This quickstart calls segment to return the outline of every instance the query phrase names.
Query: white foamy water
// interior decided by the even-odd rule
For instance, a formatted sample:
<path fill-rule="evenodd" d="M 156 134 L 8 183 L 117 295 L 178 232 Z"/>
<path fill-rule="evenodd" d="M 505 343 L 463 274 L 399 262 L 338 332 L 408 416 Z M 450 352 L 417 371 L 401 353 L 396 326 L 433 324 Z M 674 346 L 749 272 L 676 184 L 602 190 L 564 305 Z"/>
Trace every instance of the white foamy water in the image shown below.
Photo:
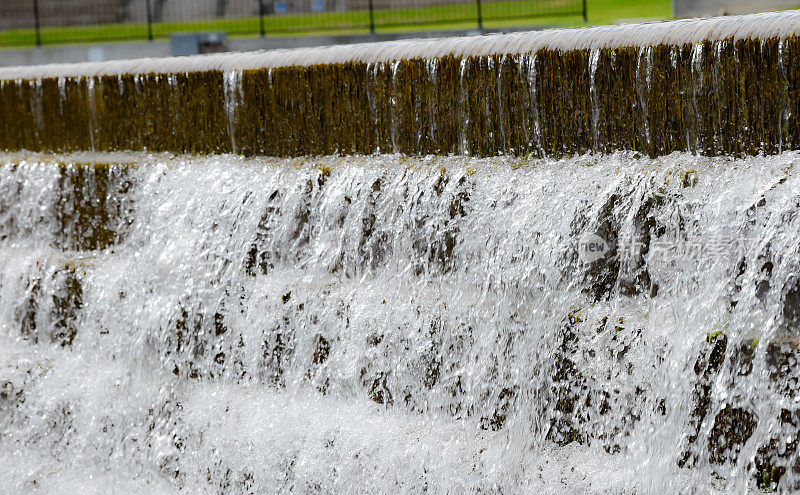
<path fill-rule="evenodd" d="M 284 493 L 676 493 L 755 491 L 767 444 L 777 436 L 770 465 L 788 467 L 779 487 L 795 487 L 796 431 L 787 418 L 797 410 L 795 359 L 800 182 L 795 169 L 800 155 L 792 152 L 771 157 L 707 158 L 682 153 L 651 160 L 624 153 L 562 159 L 373 156 L 246 160 L 231 156 L 196 158 L 138 154 L 3 155 L 0 170 L 0 478 L 0 492 L 85 493 L 133 492 Z M 54 162 L 113 162 L 108 189 L 86 180 L 76 201 L 63 199 L 76 168 L 60 169 Z M 80 243 L 63 236 L 91 236 L 105 229 L 117 231 L 117 242 L 104 250 L 76 251 Z M 599 253 L 579 244 L 589 233 L 606 242 Z M 103 204 L 107 215 L 86 216 Z"/>

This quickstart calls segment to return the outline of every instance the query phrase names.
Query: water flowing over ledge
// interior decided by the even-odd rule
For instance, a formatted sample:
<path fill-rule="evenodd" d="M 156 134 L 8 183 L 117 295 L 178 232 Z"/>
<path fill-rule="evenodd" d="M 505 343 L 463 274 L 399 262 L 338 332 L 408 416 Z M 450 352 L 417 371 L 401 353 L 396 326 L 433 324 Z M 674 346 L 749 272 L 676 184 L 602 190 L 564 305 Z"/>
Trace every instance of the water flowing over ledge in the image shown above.
<path fill-rule="evenodd" d="M 800 282 L 797 152 L 766 157 L 710 158 L 682 153 L 653 159 L 622 153 L 562 159 L 376 156 L 248 159 L 228 155 L 202 158 L 138 153 L 4 154 L 0 161 L 0 446 L 9 491 L 55 490 L 190 492 L 452 493 L 586 492 L 606 493 L 741 492 L 758 488 L 792 490 L 800 487 L 798 383 Z"/>
<path fill-rule="evenodd" d="M 770 154 L 800 147 L 800 12 L 791 11 L 768 14 L 436 40 L 423 40 L 256 53 L 4 69 L 0 70 L 0 149 L 52 151 L 101 150 L 148 150 L 198 154 L 235 153 L 247 155 L 284 156 L 398 152 L 413 155 L 440 154 L 561 156 L 590 151 L 636 150 L 653 157 L 683 150 L 708 155 Z"/>

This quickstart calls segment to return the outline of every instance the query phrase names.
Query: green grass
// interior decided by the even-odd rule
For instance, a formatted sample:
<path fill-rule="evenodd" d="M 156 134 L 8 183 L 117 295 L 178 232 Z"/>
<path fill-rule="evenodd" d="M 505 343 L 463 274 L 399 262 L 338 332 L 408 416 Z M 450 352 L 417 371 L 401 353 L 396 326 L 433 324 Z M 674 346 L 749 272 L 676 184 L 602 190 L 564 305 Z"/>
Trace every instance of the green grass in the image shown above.
<path fill-rule="evenodd" d="M 579 12 L 569 16 L 546 15 L 546 11 L 561 10 L 580 11 L 580 2 L 568 2 L 564 0 L 547 0 L 541 3 L 528 0 L 483 1 L 482 8 L 485 28 L 557 26 L 562 27 L 586 25 Z M 375 21 L 378 32 L 423 31 L 476 28 L 477 9 L 474 3 L 380 11 L 375 11 Z M 264 27 L 268 36 L 283 36 L 297 34 L 351 34 L 368 32 L 369 20 L 368 10 L 297 15 L 270 15 L 264 17 Z M 135 40 L 147 39 L 147 24 L 109 24 L 103 25 L 68 27 L 44 27 L 41 31 L 41 40 L 44 45 Z M 646 19 L 664 19 L 670 17 L 670 0 L 587 0 L 588 24 L 611 24 L 619 20 Z M 153 36 L 158 39 L 166 39 L 172 32 L 193 31 L 226 31 L 230 37 L 259 35 L 259 17 L 220 19 L 179 23 L 153 23 Z M 0 48 L 35 45 L 35 33 L 33 29 L 0 30 Z"/>

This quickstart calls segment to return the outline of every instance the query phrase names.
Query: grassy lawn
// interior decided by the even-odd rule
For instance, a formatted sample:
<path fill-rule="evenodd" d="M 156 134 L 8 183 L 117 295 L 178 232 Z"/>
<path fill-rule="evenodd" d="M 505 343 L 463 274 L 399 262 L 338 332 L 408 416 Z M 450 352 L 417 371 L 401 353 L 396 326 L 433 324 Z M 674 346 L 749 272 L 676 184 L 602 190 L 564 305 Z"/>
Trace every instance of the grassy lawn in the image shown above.
<path fill-rule="evenodd" d="M 494 1 L 483 0 L 482 9 L 485 28 L 495 28 L 557 26 L 561 27 L 585 25 L 580 12 L 580 2 L 566 2 L 562 0 L 548 0 L 544 2 L 533 2 L 526 0 Z M 468 4 L 374 11 L 377 32 L 401 32 L 476 28 L 477 5 Z M 367 33 L 369 24 L 369 11 L 352 11 L 297 15 L 269 15 L 264 17 L 264 25 L 267 36 L 283 36 L 297 34 Z M 608 24 L 623 20 L 649 20 L 670 18 L 670 0 L 587 0 L 588 24 Z M 147 39 L 147 24 L 109 24 L 104 25 L 69 27 L 45 27 L 40 31 L 43 44 L 83 43 Z M 226 31 L 230 37 L 259 35 L 259 17 L 237 18 L 177 23 L 153 23 L 154 38 L 165 39 L 173 32 L 190 31 Z M 0 48 L 35 45 L 35 34 L 32 28 L 0 31 Z M 570 4 L 576 15 L 562 16 L 546 15 L 556 9 L 565 11 Z"/>

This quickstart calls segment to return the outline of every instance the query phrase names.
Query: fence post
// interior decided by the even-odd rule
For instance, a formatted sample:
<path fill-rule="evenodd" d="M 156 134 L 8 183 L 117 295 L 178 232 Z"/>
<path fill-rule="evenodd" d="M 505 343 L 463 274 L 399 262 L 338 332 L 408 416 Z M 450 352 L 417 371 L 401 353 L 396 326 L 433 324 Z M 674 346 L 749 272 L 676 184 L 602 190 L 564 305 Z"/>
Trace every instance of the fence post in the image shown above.
<path fill-rule="evenodd" d="M 38 0 L 33 0 L 34 25 L 35 29 L 35 42 L 36 46 L 41 46 L 40 24 L 40 20 L 38 4 Z"/>
<path fill-rule="evenodd" d="M 373 0 L 368 0 L 369 17 L 370 33 L 375 34 L 374 10 Z"/>
<path fill-rule="evenodd" d="M 583 19 L 584 23 L 588 23 L 587 10 L 587 0 L 583 0 L 582 4 L 583 10 Z"/>
<path fill-rule="evenodd" d="M 263 0 L 259 0 L 258 2 L 259 14 L 259 30 L 261 38 L 265 37 L 264 14 L 265 14 L 264 9 L 264 5 Z"/>
<path fill-rule="evenodd" d="M 479 31 L 483 32 L 483 24 L 482 11 L 482 7 L 481 0 L 476 0 L 477 12 L 477 17 L 478 27 Z"/>
<path fill-rule="evenodd" d="M 147 28 L 148 36 L 147 34 L 148 41 L 153 41 L 152 22 L 152 13 L 150 0 L 145 0 L 146 6 Z"/>

